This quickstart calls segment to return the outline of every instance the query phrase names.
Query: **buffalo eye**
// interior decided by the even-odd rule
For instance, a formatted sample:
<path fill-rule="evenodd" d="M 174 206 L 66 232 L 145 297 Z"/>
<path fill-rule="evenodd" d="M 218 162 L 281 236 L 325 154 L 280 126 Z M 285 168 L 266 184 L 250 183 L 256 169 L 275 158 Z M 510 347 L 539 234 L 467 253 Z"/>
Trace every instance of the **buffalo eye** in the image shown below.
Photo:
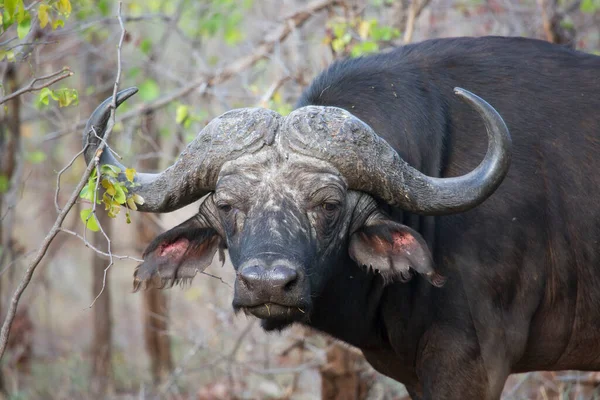
<path fill-rule="evenodd" d="M 222 204 L 218 204 L 217 206 L 220 211 L 224 213 L 228 213 L 232 210 L 232 206 L 230 204 L 224 203 L 220 203 Z"/>
<path fill-rule="evenodd" d="M 328 213 L 332 213 L 338 210 L 340 205 L 338 204 L 340 203 L 332 202 L 325 202 L 321 204 L 321 208 L 326 212 Z"/>

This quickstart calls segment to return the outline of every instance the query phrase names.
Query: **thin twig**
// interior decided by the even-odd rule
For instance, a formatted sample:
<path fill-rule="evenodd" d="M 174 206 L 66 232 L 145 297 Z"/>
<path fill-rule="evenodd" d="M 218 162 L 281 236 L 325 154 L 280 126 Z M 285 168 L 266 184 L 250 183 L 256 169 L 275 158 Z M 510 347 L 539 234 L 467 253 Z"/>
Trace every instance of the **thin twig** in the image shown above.
<path fill-rule="evenodd" d="M 23 258 L 27 258 L 32 255 L 35 251 L 30 251 L 28 252 L 20 255 L 13 259 L 5 266 L 0 270 L 0 277 L 11 267 L 18 262 Z"/>
<path fill-rule="evenodd" d="M 110 254 L 99 249 L 92 244 L 85 238 L 81 235 L 71 230 L 61 227 L 60 230 L 61 231 L 76 237 L 83 241 L 85 246 L 92 249 L 98 254 L 107 257 L 112 257 L 120 260 L 127 259 L 138 262 L 143 262 L 143 260 L 132 256 L 121 255 L 117 255 L 113 253 Z"/>
<path fill-rule="evenodd" d="M 241 367 L 253 373 L 261 375 L 268 375 L 285 374 L 296 373 L 311 369 L 314 369 L 322 365 L 322 363 L 318 361 L 311 361 L 306 363 L 291 367 L 268 368 L 262 369 L 255 366 L 259 363 L 240 363 Z"/>
<path fill-rule="evenodd" d="M 55 44 L 59 42 L 57 41 L 48 41 L 44 42 L 30 42 L 20 43 L 15 45 L 11 47 L 6 49 L 7 50 L 11 50 L 19 47 L 28 46 L 38 45 Z"/>
<path fill-rule="evenodd" d="M 77 200 L 81 191 L 85 185 L 94 168 L 98 165 L 101 156 L 106 144 L 105 140 L 98 145 L 94 159 L 90 161 L 83 175 L 62 211 L 58 215 L 56 220 L 49 232 L 44 239 L 35 256 L 26 269 L 24 275 L 13 294 L 0 332 L 0 360 L 3 356 L 7 346 L 10 329 L 12 325 L 20 299 L 25 290 L 28 286 L 37 267 L 45 255 L 51 243 L 61 229 L 62 224 L 71 209 Z M 118 52 L 118 67 L 117 76 L 113 93 L 113 107 L 110 114 L 109 123 L 104 136 L 106 141 L 110 137 L 115 119 L 115 114 L 116 94 L 121 72 L 121 64 L 120 51 L 125 32 L 123 31 L 119 45 Z M 119 16 L 120 18 L 121 1 L 119 4 Z"/>
<path fill-rule="evenodd" d="M 230 284 L 226 282 L 220 277 L 203 271 L 199 272 L 204 275 L 208 276 L 217 280 L 229 287 L 230 289 L 234 289 L 233 288 Z"/>
<path fill-rule="evenodd" d="M 8 101 L 25 93 L 29 92 L 38 91 L 42 89 L 52 85 L 57 82 L 69 77 L 73 75 L 73 73 L 67 66 L 61 70 L 45 76 L 35 78 L 26 86 L 0 99 L 0 105 Z M 40 81 L 46 80 L 50 79 L 50 80 L 38 86 L 35 86 L 35 84 Z"/>
<path fill-rule="evenodd" d="M 265 93 L 261 98 L 258 104 L 261 107 L 267 108 L 268 107 L 268 103 L 272 98 L 280 87 L 287 81 L 292 78 L 288 75 L 281 78 L 276 81 L 269 87 Z"/>
<path fill-rule="evenodd" d="M 57 213 L 61 213 L 61 209 L 58 203 L 59 194 L 60 188 L 60 179 L 62 174 L 69 168 L 70 168 L 77 158 L 84 152 L 85 148 L 84 148 L 76 154 L 65 167 L 58 172 L 57 177 L 57 185 L 55 193 L 55 206 Z"/>

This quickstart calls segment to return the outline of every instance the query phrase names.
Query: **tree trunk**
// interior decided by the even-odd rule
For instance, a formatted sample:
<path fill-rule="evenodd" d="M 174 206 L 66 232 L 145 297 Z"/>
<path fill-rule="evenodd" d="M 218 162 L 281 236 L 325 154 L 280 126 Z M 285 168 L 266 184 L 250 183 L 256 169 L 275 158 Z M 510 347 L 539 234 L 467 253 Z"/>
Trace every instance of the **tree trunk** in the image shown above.
<path fill-rule="evenodd" d="M 149 289 L 142 292 L 144 308 L 143 312 L 144 334 L 148 356 L 150 360 L 154 384 L 158 384 L 164 381 L 170 376 L 173 366 L 170 344 L 170 339 L 168 335 L 168 301 L 166 292 L 155 289 Z M 137 228 L 138 247 L 141 252 L 154 238 L 159 232 L 158 227 L 148 215 L 139 212 L 135 217 Z M 154 113 L 148 113 L 143 116 L 142 125 L 142 132 L 147 140 L 142 141 L 137 154 L 143 155 L 159 150 L 151 147 L 152 143 L 156 144 L 160 140 L 154 124 Z M 158 157 L 141 158 L 138 164 L 141 171 L 153 171 L 159 168 Z"/>
<path fill-rule="evenodd" d="M 4 206 L 8 207 L 10 205 L 5 204 L 5 195 L 14 172 L 16 168 L 16 159 L 20 146 L 20 105 L 19 98 L 17 97 L 3 105 L 4 109 L 0 123 L 0 178 L 3 182 L 0 185 L 0 213 L 4 218 L 5 213 Z M 11 231 L 4 232 L 4 226 L 10 226 L 3 221 L 0 225 L 0 268 L 2 268 L 10 262 L 9 254 L 12 242 Z M 6 72 L 6 82 L 5 89 L 6 93 L 12 93 L 18 89 L 18 82 L 16 65 L 8 65 Z M 2 282 L 6 282 L 6 278 L 0 281 L 0 316 L 4 319 Z M 7 390 L 4 380 L 4 375 L 0 368 L 0 393 L 7 394 Z M 8 214 L 5 218 L 8 220 Z"/>
<path fill-rule="evenodd" d="M 112 336 L 112 315 L 110 293 L 110 286 L 108 281 L 108 277 L 110 270 L 107 271 L 105 281 L 104 271 L 109 262 L 104 258 L 94 255 L 92 270 L 92 295 L 94 299 L 101 291 L 102 293 L 93 306 L 93 340 L 91 352 L 92 367 L 91 378 L 91 383 L 92 393 L 97 397 L 102 397 L 111 390 L 112 380 L 111 356 Z M 98 207 L 97 217 L 99 222 L 108 236 L 111 237 L 112 233 L 110 217 L 101 207 Z M 107 251 L 107 244 L 105 238 L 100 231 L 93 234 L 93 245 L 104 251 Z"/>

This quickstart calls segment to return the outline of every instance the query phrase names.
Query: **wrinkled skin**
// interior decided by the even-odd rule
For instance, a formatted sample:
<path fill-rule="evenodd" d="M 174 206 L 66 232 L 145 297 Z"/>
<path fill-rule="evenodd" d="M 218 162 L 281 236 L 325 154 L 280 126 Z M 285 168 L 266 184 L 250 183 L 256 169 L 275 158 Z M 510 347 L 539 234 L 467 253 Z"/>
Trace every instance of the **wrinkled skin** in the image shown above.
<path fill-rule="evenodd" d="M 260 153 L 243 157 L 225 164 L 220 172 L 216 190 L 205 199 L 197 215 L 179 227 L 160 236 L 146 251 L 145 262 L 136 273 L 136 279 L 145 282 L 158 275 L 167 276 L 164 265 L 155 270 L 162 257 L 181 257 L 174 280 L 185 279 L 194 275 L 196 271 L 188 271 L 186 263 L 207 265 L 218 247 L 226 245 L 237 274 L 233 307 L 264 319 L 264 327 L 268 329 L 282 328 L 293 322 L 305 322 L 310 320 L 314 299 L 321 296 L 326 284 L 342 272 L 344 266 L 337 261 L 350 257 L 360 264 L 368 267 L 385 280 L 409 281 L 413 271 L 420 272 L 435 285 L 442 286 L 445 280 L 435 273 L 430 253 L 424 241 L 418 233 L 387 218 L 372 197 L 365 193 L 348 190 L 345 180 L 334 167 L 325 162 L 305 156 L 293 155 L 281 157 L 276 150 L 269 149 Z M 204 249 L 202 261 L 189 250 L 197 247 Z M 191 246 L 189 234 L 193 231 L 198 245 Z M 166 247 L 157 244 L 169 242 Z"/>
<path fill-rule="evenodd" d="M 474 169 L 486 150 L 481 117 L 449 94 L 455 86 L 468 87 L 494 105 L 505 120 L 515 144 L 511 170 L 491 198 L 471 210 L 444 216 L 413 213 L 390 205 L 366 192 L 353 190 L 337 168 L 322 158 L 293 154 L 271 145 L 279 129 L 274 121 L 247 126 L 247 131 L 230 132 L 235 138 L 254 137 L 260 126 L 268 126 L 266 139 L 255 139 L 251 154 L 233 156 L 219 165 L 215 187 L 201 205 L 198 215 L 156 238 L 149 246 L 135 275 L 136 285 L 168 285 L 191 276 L 206 267 L 215 254 L 227 248 L 237 272 L 233 306 L 258 317 L 266 330 L 282 329 L 293 322 L 302 322 L 359 348 L 377 370 L 405 384 L 412 398 L 430 400 L 499 399 L 508 374 L 517 372 L 566 369 L 600 370 L 600 208 L 600 175 L 596 173 L 600 151 L 599 83 L 600 58 L 534 40 L 489 37 L 435 40 L 409 46 L 388 53 L 338 63 L 316 78 L 297 103 L 299 107 L 310 105 L 342 107 L 365 122 L 415 168 L 431 177 L 457 177 Z M 185 188 L 181 196 L 195 197 Z"/>
<path fill-rule="evenodd" d="M 214 196 L 219 216 L 227 238 L 227 244 L 232 262 L 238 272 L 233 306 L 265 319 L 267 325 L 282 327 L 294 321 L 308 321 L 313 307 L 312 299 L 321 295 L 326 283 L 340 274 L 342 266 L 336 264 L 342 253 L 347 252 L 349 239 L 357 243 L 352 247 L 356 259 L 363 258 L 385 275 L 410 277 L 409 263 L 414 260 L 414 267 L 426 269 L 431 268 L 429 253 L 419 260 L 409 257 L 390 265 L 370 260 L 361 245 L 370 249 L 369 236 L 363 230 L 368 226 L 375 226 L 375 222 L 396 225 L 381 214 L 373 198 L 364 193 L 347 190 L 345 180 L 327 163 L 301 156 L 280 157 L 267 155 L 263 160 L 259 157 L 243 158 L 223 168 Z M 429 252 L 424 248 L 420 249 L 421 242 L 411 236 L 417 234 L 398 224 L 396 235 L 406 237 L 409 245 L 415 246 L 414 256 L 424 256 L 418 251 Z M 387 251 L 381 244 L 380 253 Z"/>

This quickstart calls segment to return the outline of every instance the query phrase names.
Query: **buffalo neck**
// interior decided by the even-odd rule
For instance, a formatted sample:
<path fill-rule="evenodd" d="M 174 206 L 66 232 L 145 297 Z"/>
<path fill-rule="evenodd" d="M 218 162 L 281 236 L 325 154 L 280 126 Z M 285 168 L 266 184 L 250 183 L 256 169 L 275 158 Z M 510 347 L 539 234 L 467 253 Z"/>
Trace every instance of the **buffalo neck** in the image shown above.
<path fill-rule="evenodd" d="M 394 317 L 394 331 L 399 326 L 409 326 L 411 303 L 415 299 L 413 283 L 384 285 L 382 277 L 360 267 L 347 256 L 339 261 L 338 269 L 339 273 L 327 284 L 322 293 L 315 297 L 310 318 L 307 325 L 337 338 L 363 350 L 389 348 L 391 344 L 388 338 L 388 322 L 389 318 L 386 314 L 392 309 L 396 310 Z M 388 295 L 389 289 L 393 286 L 394 297 Z"/>

